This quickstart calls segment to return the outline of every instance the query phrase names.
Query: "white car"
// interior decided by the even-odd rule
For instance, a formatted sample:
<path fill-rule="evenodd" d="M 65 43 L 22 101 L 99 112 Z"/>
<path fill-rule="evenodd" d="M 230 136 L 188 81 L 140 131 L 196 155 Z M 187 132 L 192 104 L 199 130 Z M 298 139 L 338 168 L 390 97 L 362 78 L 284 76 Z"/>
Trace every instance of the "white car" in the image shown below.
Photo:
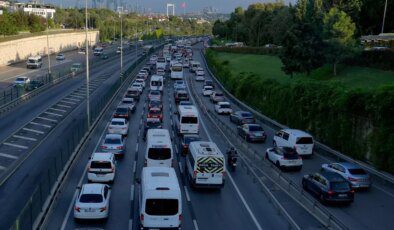
<path fill-rule="evenodd" d="M 141 83 L 135 82 L 131 85 L 130 89 L 131 88 L 137 89 L 140 93 L 141 92 L 143 91 L 143 87 Z"/>
<path fill-rule="evenodd" d="M 127 136 L 128 132 L 128 123 L 126 119 L 122 118 L 112 118 L 111 122 L 108 128 L 108 133 L 113 134 L 119 134 L 125 136 Z"/>
<path fill-rule="evenodd" d="M 107 183 L 107 182 L 112 183 L 114 180 L 115 176 L 116 166 L 115 157 L 113 153 L 96 152 L 97 153 L 93 153 L 89 161 L 88 166 L 88 182 Z"/>
<path fill-rule="evenodd" d="M 199 76 L 204 76 L 205 74 L 205 72 L 203 68 L 199 67 L 198 67 L 195 72 L 196 77 Z"/>
<path fill-rule="evenodd" d="M 144 89 L 146 85 L 146 84 L 144 80 L 140 78 L 138 78 L 134 81 L 137 83 L 141 84 Z"/>
<path fill-rule="evenodd" d="M 74 217 L 76 220 L 81 219 L 104 219 L 108 218 L 109 212 L 109 208 L 111 191 L 109 186 L 104 184 L 93 183 L 91 184 L 85 184 L 83 185 L 79 194 L 75 202 L 74 209 Z"/>
<path fill-rule="evenodd" d="M 62 53 L 58 53 L 56 56 L 56 60 L 65 60 L 65 55 Z"/>
<path fill-rule="evenodd" d="M 156 72 L 156 74 L 160 76 L 164 76 L 165 74 L 165 70 L 162 68 L 158 68 Z"/>
<path fill-rule="evenodd" d="M 21 77 L 17 77 L 14 82 L 14 86 L 24 86 L 30 83 L 30 79 L 28 77 L 22 76 Z"/>
<path fill-rule="evenodd" d="M 204 97 L 205 96 L 210 96 L 213 92 L 213 88 L 214 87 L 210 86 L 206 85 L 208 86 L 204 86 L 202 92 Z"/>
<path fill-rule="evenodd" d="M 229 102 L 223 101 L 224 102 L 220 102 L 216 103 L 214 107 L 216 113 L 217 112 L 219 114 L 231 114 L 233 111 Z"/>
<path fill-rule="evenodd" d="M 146 80 L 149 75 L 148 71 L 143 69 L 139 71 L 138 75 L 140 75 L 140 74 L 145 76 L 145 78 Z"/>
<path fill-rule="evenodd" d="M 289 147 L 276 147 L 272 148 L 268 148 L 266 151 L 266 159 L 267 159 L 281 169 L 290 169 L 292 168 L 296 170 L 301 170 L 303 163 L 302 159 L 294 149 Z"/>

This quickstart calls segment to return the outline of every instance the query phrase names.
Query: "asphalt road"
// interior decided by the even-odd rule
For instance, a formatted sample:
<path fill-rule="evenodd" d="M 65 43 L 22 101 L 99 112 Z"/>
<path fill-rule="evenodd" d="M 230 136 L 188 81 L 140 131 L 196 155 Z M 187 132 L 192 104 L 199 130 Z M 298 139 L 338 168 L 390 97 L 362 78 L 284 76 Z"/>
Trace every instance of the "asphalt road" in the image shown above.
<path fill-rule="evenodd" d="M 106 222 L 96 222 L 76 223 L 73 218 L 73 207 L 78 190 L 76 188 L 82 184 L 87 183 L 86 168 L 89 156 L 96 150 L 101 142 L 112 113 L 107 114 L 107 119 L 100 125 L 101 131 L 94 134 L 67 181 L 56 206 L 49 218 L 47 229 L 72 229 L 88 227 L 107 229 L 138 229 L 138 202 L 134 202 L 139 192 L 139 186 L 134 180 L 140 176 L 143 165 L 143 158 L 145 151 L 145 143 L 142 139 L 143 129 L 143 123 L 146 117 L 147 103 L 142 99 L 138 104 L 137 108 L 130 121 L 129 132 L 126 143 L 126 153 L 125 158 L 118 161 L 115 181 L 112 186 L 110 210 L 110 216 Z M 214 191 L 194 190 L 190 188 L 183 173 L 184 165 L 184 157 L 177 154 L 175 167 L 182 190 L 183 206 L 183 229 L 288 229 L 288 224 L 284 217 L 278 214 L 278 212 L 243 168 L 239 168 L 236 172 L 227 174 L 226 184 L 221 191 Z M 174 150 L 178 148 L 178 137 L 173 135 L 171 118 L 176 107 L 172 92 L 173 88 L 171 80 L 167 80 L 163 98 L 164 118 L 163 126 L 172 132 Z M 200 135 L 203 140 L 213 140 L 224 153 L 229 146 L 206 118 L 202 117 L 203 125 L 201 126 Z M 315 219 L 302 209 L 296 206 L 293 202 L 291 211 L 304 218 L 300 222 L 304 228 L 312 229 L 322 227 Z M 146 99 L 147 89 L 141 97 Z M 186 78 L 192 76 L 185 71 Z"/>
<path fill-rule="evenodd" d="M 55 130 L 34 150 L 30 156 L 18 169 L 0 188 L 0 226 L 4 227 L 8 229 L 12 222 L 22 209 L 43 175 L 45 175 L 54 154 L 58 154 L 60 147 L 64 145 L 67 137 L 72 136 L 79 121 L 85 119 L 86 111 L 85 98 L 78 103 L 78 105 L 62 122 L 58 124 Z M 77 88 L 82 87 L 85 83 L 85 77 L 83 73 L 74 78 L 59 84 L 15 108 L 11 112 L 3 114 L 0 118 L 0 140 L 3 140 L 16 130 L 28 122 Z M 98 82 L 97 88 L 91 96 L 91 103 L 93 106 L 97 99 L 96 95 L 104 94 L 118 79 L 120 75 L 119 55 L 98 66 L 91 68 L 91 81 L 106 76 L 106 80 Z M 124 63 L 125 68 L 131 65 L 135 57 L 134 50 L 129 50 L 124 53 Z M 7 156 L 3 155 L 0 160 L 6 160 Z"/>

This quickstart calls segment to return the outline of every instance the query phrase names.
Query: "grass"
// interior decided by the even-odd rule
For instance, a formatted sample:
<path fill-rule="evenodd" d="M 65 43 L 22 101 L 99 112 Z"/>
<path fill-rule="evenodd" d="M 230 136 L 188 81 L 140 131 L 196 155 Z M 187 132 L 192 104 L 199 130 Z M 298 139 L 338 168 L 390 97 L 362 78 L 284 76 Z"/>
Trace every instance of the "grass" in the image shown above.
<path fill-rule="evenodd" d="M 280 59 L 275 56 L 247 54 L 241 54 L 218 52 L 218 58 L 223 62 L 227 61 L 230 68 L 235 74 L 246 73 L 251 73 L 255 74 L 263 79 L 275 79 L 280 82 L 285 83 L 291 82 L 295 79 L 302 79 L 316 81 L 320 81 L 326 83 L 331 83 L 335 82 L 349 88 L 373 89 L 385 85 L 394 85 L 394 71 L 386 71 L 372 68 L 352 66 L 341 66 L 338 68 L 339 72 L 337 76 L 334 77 L 331 66 L 324 66 L 314 71 L 308 76 L 304 74 L 299 74 L 294 76 L 293 80 L 281 70 L 282 64 Z"/>

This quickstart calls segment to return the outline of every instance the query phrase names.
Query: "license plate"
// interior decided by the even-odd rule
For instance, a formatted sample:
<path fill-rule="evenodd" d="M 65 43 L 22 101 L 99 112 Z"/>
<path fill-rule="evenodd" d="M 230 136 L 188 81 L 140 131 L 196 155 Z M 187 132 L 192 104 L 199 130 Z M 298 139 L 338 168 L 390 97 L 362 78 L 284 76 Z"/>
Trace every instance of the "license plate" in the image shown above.
<path fill-rule="evenodd" d="M 295 160 L 289 160 L 288 163 L 293 164 L 297 163 L 296 162 Z"/>
<path fill-rule="evenodd" d="M 339 194 L 339 197 L 347 197 L 347 194 Z"/>
<path fill-rule="evenodd" d="M 96 211 L 92 209 L 85 209 L 85 212 L 89 212 L 90 213 Z"/>

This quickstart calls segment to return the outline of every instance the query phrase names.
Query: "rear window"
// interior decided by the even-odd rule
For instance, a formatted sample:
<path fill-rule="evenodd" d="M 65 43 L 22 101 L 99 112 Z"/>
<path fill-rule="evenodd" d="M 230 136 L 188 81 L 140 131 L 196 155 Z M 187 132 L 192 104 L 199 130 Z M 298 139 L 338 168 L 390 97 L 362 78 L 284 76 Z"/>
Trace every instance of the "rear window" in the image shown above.
<path fill-rule="evenodd" d="M 222 93 L 216 93 L 215 96 L 220 97 L 224 96 L 223 95 Z"/>
<path fill-rule="evenodd" d="M 99 161 L 92 161 L 90 167 L 90 168 L 95 169 L 111 169 L 112 167 L 111 162 Z"/>
<path fill-rule="evenodd" d="M 160 81 L 151 81 L 151 86 L 162 86 L 162 82 Z"/>
<path fill-rule="evenodd" d="M 158 160 L 166 160 L 171 158 L 171 150 L 168 148 L 150 148 L 148 151 L 148 157 L 149 159 Z"/>
<path fill-rule="evenodd" d="M 222 108 L 230 108 L 232 107 L 228 104 L 223 104 L 219 106 Z"/>
<path fill-rule="evenodd" d="M 160 92 L 158 91 L 151 91 L 150 94 L 153 95 L 160 95 Z"/>
<path fill-rule="evenodd" d="M 296 144 L 313 144 L 313 139 L 310 137 L 300 137 L 299 139 L 298 137 Z"/>
<path fill-rule="evenodd" d="M 99 203 L 103 202 L 103 198 L 101 194 L 85 194 L 81 195 L 81 196 L 79 201 L 82 203 Z"/>
<path fill-rule="evenodd" d="M 197 117 L 182 117 L 181 119 L 181 123 L 184 124 L 197 124 L 198 122 L 198 121 Z"/>
<path fill-rule="evenodd" d="M 124 114 L 128 112 L 128 109 L 126 108 L 117 108 L 116 111 L 117 114 Z"/>
<path fill-rule="evenodd" d="M 123 125 L 126 124 L 122 121 L 113 121 L 112 120 L 111 125 Z"/>
<path fill-rule="evenodd" d="M 348 182 L 344 181 L 342 182 L 331 182 L 331 189 L 335 191 L 340 190 L 350 190 L 350 187 Z"/>
<path fill-rule="evenodd" d="M 263 131 L 263 128 L 259 126 L 249 126 L 249 130 L 252 131 Z"/>
<path fill-rule="evenodd" d="M 244 118 L 252 118 L 253 117 L 251 113 L 241 113 L 241 116 Z"/>
<path fill-rule="evenodd" d="M 367 174 L 364 170 L 360 168 L 355 168 L 357 169 L 349 169 L 347 170 L 351 173 L 349 174 L 356 175 L 365 175 Z"/>
<path fill-rule="evenodd" d="M 188 96 L 187 93 L 178 93 L 177 96 L 180 97 L 186 98 Z"/>
<path fill-rule="evenodd" d="M 146 214 L 150 215 L 159 216 L 169 216 L 176 215 L 178 212 L 178 208 L 179 204 L 177 199 L 147 199 L 146 201 L 145 210 Z"/>
<path fill-rule="evenodd" d="M 121 144 L 121 140 L 116 138 L 106 138 L 104 143 L 107 144 Z"/>
<path fill-rule="evenodd" d="M 297 153 L 294 149 L 288 148 L 287 147 L 285 151 L 283 151 L 283 156 L 288 159 L 298 159 L 299 157 Z"/>

